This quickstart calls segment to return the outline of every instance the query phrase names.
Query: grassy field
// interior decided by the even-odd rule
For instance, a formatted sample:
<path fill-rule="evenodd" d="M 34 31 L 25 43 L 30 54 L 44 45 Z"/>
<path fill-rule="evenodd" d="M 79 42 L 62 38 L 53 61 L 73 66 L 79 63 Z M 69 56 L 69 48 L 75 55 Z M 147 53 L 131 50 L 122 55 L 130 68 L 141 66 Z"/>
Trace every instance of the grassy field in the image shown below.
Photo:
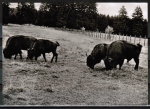
<path fill-rule="evenodd" d="M 53 41 L 57 41 L 61 44 L 57 49 L 58 57 L 58 61 L 56 64 L 55 62 L 51 63 L 50 62 L 52 54 L 46 54 L 47 60 L 49 62 L 45 62 L 42 56 L 39 57 L 37 61 L 26 60 L 27 55 L 26 51 L 23 51 L 23 57 L 22 61 L 18 55 L 17 60 L 11 59 L 3 59 L 3 95 L 3 104 L 6 105 L 69 105 L 67 106 L 74 105 L 147 105 L 148 103 L 148 48 L 144 46 L 140 55 L 140 59 L 139 70 L 137 71 L 134 70 L 135 63 L 132 59 L 129 63 L 130 64 L 126 64 L 126 59 L 122 67 L 122 70 L 117 70 L 105 71 L 104 68 L 105 67 L 103 61 L 95 66 L 94 71 L 86 66 L 86 53 L 90 54 L 95 45 L 101 43 L 106 43 L 110 44 L 111 41 L 103 39 L 90 37 L 83 34 L 74 33 L 58 30 L 53 29 L 55 28 L 47 28 L 30 25 L 21 25 L 10 24 L 7 26 L 3 26 L 3 49 L 5 46 L 6 40 L 13 35 L 21 34 L 26 35 L 33 36 L 37 38 L 42 38 L 47 39 Z"/>

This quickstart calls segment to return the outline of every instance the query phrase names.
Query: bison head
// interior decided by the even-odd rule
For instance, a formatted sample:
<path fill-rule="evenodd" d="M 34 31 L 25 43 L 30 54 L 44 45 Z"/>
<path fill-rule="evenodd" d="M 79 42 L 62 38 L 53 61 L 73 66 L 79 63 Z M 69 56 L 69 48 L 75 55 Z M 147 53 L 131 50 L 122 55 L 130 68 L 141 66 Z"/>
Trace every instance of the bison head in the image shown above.
<path fill-rule="evenodd" d="M 28 54 L 28 58 L 32 60 L 35 55 L 35 50 L 33 49 L 28 49 L 27 52 Z"/>
<path fill-rule="evenodd" d="M 8 50 L 5 48 L 4 47 L 3 53 L 5 58 L 11 59 L 11 55 L 12 57 L 11 52 L 8 51 L 10 50 Z"/>
<path fill-rule="evenodd" d="M 108 58 L 107 55 L 104 60 L 104 65 L 105 63 L 106 70 L 113 70 L 111 69 L 115 67 L 114 64 L 114 60 L 112 58 Z"/>
<path fill-rule="evenodd" d="M 94 56 L 93 58 L 90 54 L 87 58 L 87 66 L 91 68 L 92 69 L 94 69 L 94 65 L 96 64 L 95 61 Z"/>

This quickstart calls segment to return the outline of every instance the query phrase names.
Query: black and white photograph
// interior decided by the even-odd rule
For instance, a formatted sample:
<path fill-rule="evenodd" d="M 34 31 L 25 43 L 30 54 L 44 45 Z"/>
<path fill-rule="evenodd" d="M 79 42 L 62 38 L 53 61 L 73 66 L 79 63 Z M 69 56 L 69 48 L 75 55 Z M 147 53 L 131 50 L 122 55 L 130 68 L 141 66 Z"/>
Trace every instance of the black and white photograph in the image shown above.
<path fill-rule="evenodd" d="M 3 105 L 31 105 L 54 106 L 105 106 L 148 105 L 148 2 L 138 2 L 140 3 L 132 2 L 44 2 L 40 2 L 2 2 L 2 81 L 3 87 L 2 91 L 3 95 Z"/>

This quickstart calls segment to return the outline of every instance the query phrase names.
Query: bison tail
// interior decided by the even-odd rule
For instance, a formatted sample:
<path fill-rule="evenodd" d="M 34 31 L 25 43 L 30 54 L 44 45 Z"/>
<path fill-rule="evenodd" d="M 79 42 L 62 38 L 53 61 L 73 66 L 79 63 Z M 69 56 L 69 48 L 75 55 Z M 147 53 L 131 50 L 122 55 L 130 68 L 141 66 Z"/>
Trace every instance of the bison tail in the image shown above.
<path fill-rule="evenodd" d="M 56 41 L 57 46 L 60 46 L 60 44 Z"/>

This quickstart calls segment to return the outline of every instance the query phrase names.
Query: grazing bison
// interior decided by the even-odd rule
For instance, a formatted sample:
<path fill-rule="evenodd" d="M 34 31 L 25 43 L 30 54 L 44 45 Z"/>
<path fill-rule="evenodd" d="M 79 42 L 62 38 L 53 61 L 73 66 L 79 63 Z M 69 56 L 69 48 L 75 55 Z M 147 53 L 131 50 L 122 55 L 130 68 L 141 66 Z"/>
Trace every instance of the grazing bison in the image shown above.
<path fill-rule="evenodd" d="M 92 69 L 94 69 L 94 65 L 97 65 L 95 64 L 102 62 L 100 61 L 106 57 L 106 55 L 107 49 L 109 45 L 110 44 L 101 43 L 103 44 L 99 44 L 95 46 L 91 53 L 87 58 L 87 66 L 91 68 Z"/>
<path fill-rule="evenodd" d="M 60 46 L 58 42 L 56 40 L 56 43 L 53 42 L 48 40 L 43 39 L 39 39 L 33 44 L 32 48 L 31 46 L 29 50 L 28 48 L 28 57 L 32 60 L 34 56 L 36 61 L 38 57 L 42 55 L 40 54 L 43 54 L 43 57 L 45 60 L 46 63 L 46 58 L 45 53 L 49 53 L 52 52 L 53 53 L 53 57 L 52 56 L 51 62 L 53 62 L 53 58 L 55 57 L 56 57 L 55 60 L 56 63 L 57 61 L 58 54 L 56 52 L 57 46 Z"/>
<path fill-rule="evenodd" d="M 137 70 L 138 70 L 139 62 L 139 56 L 141 52 L 142 46 L 143 45 L 137 44 L 136 45 L 123 40 L 117 40 L 119 41 L 115 41 L 111 43 L 108 49 L 107 54 L 107 55 L 104 62 L 105 62 L 106 68 L 107 69 L 109 70 L 113 68 L 117 68 L 116 67 L 119 63 L 119 70 L 120 70 L 123 64 L 125 58 L 126 60 L 127 58 L 127 62 L 128 62 L 133 58 L 136 64 L 134 69 Z"/>
<path fill-rule="evenodd" d="M 21 60 L 22 58 L 22 54 L 21 50 L 27 50 L 29 47 L 30 49 L 30 47 L 37 39 L 33 37 L 29 36 L 19 35 L 14 35 L 16 36 L 9 37 L 7 41 L 6 40 L 6 45 L 3 51 L 4 57 L 10 59 L 11 59 L 12 55 L 15 55 L 14 59 L 16 59 L 16 57 L 19 53 L 20 55 Z"/>

